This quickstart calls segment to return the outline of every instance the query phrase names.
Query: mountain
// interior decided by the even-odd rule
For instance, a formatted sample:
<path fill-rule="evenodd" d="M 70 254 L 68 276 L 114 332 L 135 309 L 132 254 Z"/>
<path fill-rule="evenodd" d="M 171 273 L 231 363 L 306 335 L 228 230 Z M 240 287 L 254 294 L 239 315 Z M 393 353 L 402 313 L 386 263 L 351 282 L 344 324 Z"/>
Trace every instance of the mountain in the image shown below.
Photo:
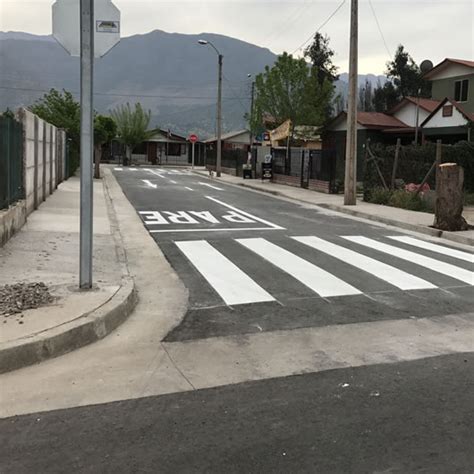
<path fill-rule="evenodd" d="M 197 44 L 200 37 L 215 44 L 224 56 L 223 107 L 223 127 L 226 131 L 245 128 L 244 115 L 249 111 L 251 80 L 246 75 L 257 74 L 275 61 L 276 55 L 267 49 L 230 37 L 208 33 L 193 35 L 172 33 L 156 30 L 149 33 L 125 38 L 103 58 L 95 62 L 95 109 L 103 113 L 125 102 L 139 102 L 152 111 L 152 125 L 171 129 L 178 133 L 186 134 L 191 131 L 203 137 L 214 134 L 215 124 L 217 80 L 217 55 L 212 48 Z M 18 32 L 0 32 L 0 110 L 31 104 L 51 88 L 66 89 L 78 95 L 79 87 L 79 58 L 73 58 L 50 36 L 39 36 Z M 336 88 L 343 95 L 347 95 L 347 75 L 342 74 Z"/>

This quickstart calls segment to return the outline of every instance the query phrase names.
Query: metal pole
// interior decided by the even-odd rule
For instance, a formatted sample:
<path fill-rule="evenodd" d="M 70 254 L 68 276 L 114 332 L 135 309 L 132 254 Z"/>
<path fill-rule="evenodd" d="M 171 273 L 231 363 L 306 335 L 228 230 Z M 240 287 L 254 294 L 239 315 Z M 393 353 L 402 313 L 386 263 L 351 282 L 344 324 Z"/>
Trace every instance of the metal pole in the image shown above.
<path fill-rule="evenodd" d="M 80 288 L 87 289 L 92 288 L 92 258 L 93 236 L 93 194 L 92 181 L 93 133 L 93 75 L 94 53 L 94 0 L 80 0 L 80 6 L 81 12 L 80 16 L 81 66 L 81 125 L 80 188 Z"/>
<path fill-rule="evenodd" d="M 221 142 L 222 130 L 222 75 L 223 55 L 218 53 L 218 94 L 217 117 L 217 148 L 216 171 L 216 176 L 220 177 L 221 175 L 222 144 Z"/>
<path fill-rule="evenodd" d="M 195 161 L 195 142 L 192 142 L 192 169 L 194 169 Z"/>
<path fill-rule="evenodd" d="M 418 91 L 416 107 L 416 117 L 415 136 L 415 145 L 418 145 L 419 124 L 419 97 L 421 92 L 420 88 Z"/>
<path fill-rule="evenodd" d="M 356 119 L 357 115 L 357 80 L 358 58 L 358 0 L 351 0 L 351 17 L 350 40 L 349 80 L 349 90 L 348 103 L 347 124 L 345 178 L 345 182 L 344 205 L 356 205 L 356 180 L 357 158 L 357 123 Z"/>
<path fill-rule="evenodd" d="M 250 119 L 249 133 L 250 137 L 250 150 L 252 149 L 253 141 L 253 115 L 254 103 L 255 85 L 255 81 L 252 81 L 251 90 L 251 98 Z"/>

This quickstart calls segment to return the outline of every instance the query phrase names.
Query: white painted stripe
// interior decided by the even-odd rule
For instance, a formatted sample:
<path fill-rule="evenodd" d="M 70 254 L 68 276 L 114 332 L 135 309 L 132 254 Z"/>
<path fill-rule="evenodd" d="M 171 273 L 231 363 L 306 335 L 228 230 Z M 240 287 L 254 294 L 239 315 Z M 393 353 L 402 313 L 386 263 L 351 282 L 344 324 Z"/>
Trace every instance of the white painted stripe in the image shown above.
<path fill-rule="evenodd" d="M 436 288 L 436 286 L 422 279 L 374 259 L 358 253 L 354 251 L 324 240 L 314 236 L 306 236 L 304 237 L 291 237 L 295 240 L 358 268 L 403 290 L 429 289 Z"/>
<path fill-rule="evenodd" d="M 409 251 L 390 245 L 385 244 L 376 240 L 367 238 L 362 236 L 344 236 L 345 239 L 370 248 L 422 266 L 426 268 L 464 282 L 471 285 L 474 285 L 474 272 L 469 271 L 447 263 Z"/>
<path fill-rule="evenodd" d="M 129 168 L 130 171 L 137 171 L 137 168 Z"/>
<path fill-rule="evenodd" d="M 189 187 L 186 187 L 184 188 L 190 191 L 193 191 L 193 189 Z"/>
<path fill-rule="evenodd" d="M 153 230 L 149 230 L 150 233 L 183 233 L 188 232 L 192 233 L 199 232 L 225 232 L 248 231 L 267 231 L 282 230 L 278 228 L 266 227 L 252 227 L 240 228 L 234 227 L 236 228 L 224 228 L 192 229 L 193 230 L 187 229 L 167 229 Z"/>
<path fill-rule="evenodd" d="M 290 252 L 262 238 L 249 238 L 247 239 L 236 239 L 239 243 L 246 247 L 298 280 L 312 290 L 324 297 L 362 294 L 362 292 L 326 271 Z"/>
<path fill-rule="evenodd" d="M 250 218 L 254 220 L 262 223 L 269 226 L 270 227 L 279 230 L 285 230 L 285 228 L 279 226 L 263 219 L 255 216 L 247 212 L 225 203 L 215 198 L 209 196 L 205 196 L 207 200 L 208 199 L 221 205 L 237 212 Z"/>
<path fill-rule="evenodd" d="M 114 168 L 115 171 L 123 171 L 123 168 L 119 167 Z"/>
<path fill-rule="evenodd" d="M 403 243 L 424 249 L 469 262 L 474 264 L 474 254 L 472 254 L 440 245 L 418 239 L 407 236 L 389 236 L 389 238 Z"/>
<path fill-rule="evenodd" d="M 208 184 L 207 183 L 199 182 L 200 185 L 209 187 L 210 188 L 221 191 L 225 191 L 224 190 L 223 188 L 219 188 L 219 187 Z"/>
<path fill-rule="evenodd" d="M 170 180 L 170 183 L 174 184 L 178 184 L 177 183 L 176 181 Z"/>
<path fill-rule="evenodd" d="M 143 170 L 148 172 L 153 171 L 149 168 L 143 168 Z"/>
<path fill-rule="evenodd" d="M 161 178 L 166 179 L 167 179 L 166 177 L 159 173 L 153 170 L 149 170 L 151 173 Z"/>
<path fill-rule="evenodd" d="M 157 189 L 155 188 L 157 188 L 157 184 L 153 183 L 152 183 L 148 180 L 143 179 L 142 181 L 150 187 L 153 188 Z"/>
<path fill-rule="evenodd" d="M 201 240 L 187 241 L 175 242 L 178 247 L 214 289 L 224 301 L 227 305 L 234 305 L 273 301 L 275 299 L 227 258 L 214 248 L 207 241 Z"/>

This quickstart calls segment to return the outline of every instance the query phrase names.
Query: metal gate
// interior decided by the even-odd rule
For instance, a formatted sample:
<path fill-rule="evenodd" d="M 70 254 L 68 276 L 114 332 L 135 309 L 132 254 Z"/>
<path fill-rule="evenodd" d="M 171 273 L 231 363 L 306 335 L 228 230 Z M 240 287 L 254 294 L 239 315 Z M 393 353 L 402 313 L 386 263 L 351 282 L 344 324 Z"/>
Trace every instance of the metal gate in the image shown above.
<path fill-rule="evenodd" d="M 18 200 L 23 198 L 24 194 L 23 189 L 23 146 L 22 142 L 23 132 L 21 123 L 17 121 L 10 115 L 5 114 L 0 116 L 0 209 L 5 208 Z"/>
<path fill-rule="evenodd" d="M 304 188 L 308 188 L 309 184 L 309 181 L 311 173 L 311 154 L 310 150 L 301 150 L 301 187 Z"/>

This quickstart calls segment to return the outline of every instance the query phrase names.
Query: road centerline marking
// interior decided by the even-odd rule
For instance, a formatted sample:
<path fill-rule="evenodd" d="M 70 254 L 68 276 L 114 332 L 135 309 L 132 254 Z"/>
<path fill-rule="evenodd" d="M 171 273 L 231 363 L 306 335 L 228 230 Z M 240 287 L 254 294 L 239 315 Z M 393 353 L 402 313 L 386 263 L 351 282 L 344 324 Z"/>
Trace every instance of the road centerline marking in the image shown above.
<path fill-rule="evenodd" d="M 157 184 L 150 182 L 150 180 L 143 179 L 142 181 L 150 187 L 156 189 L 158 187 Z"/>
<path fill-rule="evenodd" d="M 201 182 L 197 183 L 202 186 L 204 186 L 220 191 L 224 191 L 224 189 L 207 183 Z"/>

